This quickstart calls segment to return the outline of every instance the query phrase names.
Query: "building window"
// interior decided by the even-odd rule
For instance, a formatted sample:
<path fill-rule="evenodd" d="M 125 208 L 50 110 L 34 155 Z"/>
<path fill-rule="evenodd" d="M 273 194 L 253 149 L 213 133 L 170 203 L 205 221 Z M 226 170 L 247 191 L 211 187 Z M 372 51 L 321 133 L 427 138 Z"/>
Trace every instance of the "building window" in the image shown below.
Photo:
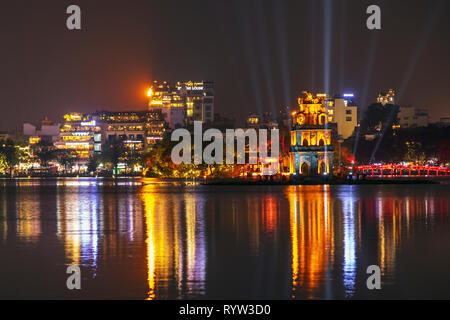
<path fill-rule="evenodd" d="M 352 110 L 346 110 L 346 114 L 349 115 L 353 114 L 352 113 Z"/>
<path fill-rule="evenodd" d="M 353 121 L 352 120 L 352 117 L 346 117 L 346 121 L 349 122 Z"/>

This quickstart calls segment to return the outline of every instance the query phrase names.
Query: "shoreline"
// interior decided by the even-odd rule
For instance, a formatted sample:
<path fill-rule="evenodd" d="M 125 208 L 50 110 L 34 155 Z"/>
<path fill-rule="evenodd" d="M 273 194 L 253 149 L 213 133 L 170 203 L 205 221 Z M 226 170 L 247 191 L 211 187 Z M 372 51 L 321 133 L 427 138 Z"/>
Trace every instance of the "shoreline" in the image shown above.
<path fill-rule="evenodd" d="M 292 185 L 400 185 L 407 185 L 416 184 L 420 185 L 429 184 L 440 184 L 444 182 L 450 182 L 450 179 L 446 178 L 435 179 L 423 178 L 410 179 L 412 178 L 380 179 L 348 180 L 333 178 L 324 179 L 311 177 L 307 178 L 291 179 L 282 180 L 278 179 L 270 180 L 243 179 L 237 178 L 162 178 L 135 176 L 111 176 L 69 175 L 59 176 L 49 175 L 47 176 L 16 176 L 14 177 L 0 176 L 0 180 L 27 180 L 25 179 L 40 180 L 77 179 L 102 179 L 109 180 L 132 179 L 145 179 L 166 182 L 194 182 L 203 185 L 253 186 Z"/>
<path fill-rule="evenodd" d="M 283 181 L 259 181 L 219 180 L 203 183 L 203 185 L 233 185 L 240 186 L 259 185 L 263 186 L 270 185 L 337 185 L 396 185 L 401 184 L 408 185 L 415 184 L 419 185 L 430 184 L 441 184 L 442 181 L 426 179 L 417 180 L 411 179 L 404 180 L 398 179 L 376 179 L 358 180 L 352 181 L 333 179 L 322 180 L 308 179 L 303 180 L 293 181 L 292 180 L 281 182 Z"/>

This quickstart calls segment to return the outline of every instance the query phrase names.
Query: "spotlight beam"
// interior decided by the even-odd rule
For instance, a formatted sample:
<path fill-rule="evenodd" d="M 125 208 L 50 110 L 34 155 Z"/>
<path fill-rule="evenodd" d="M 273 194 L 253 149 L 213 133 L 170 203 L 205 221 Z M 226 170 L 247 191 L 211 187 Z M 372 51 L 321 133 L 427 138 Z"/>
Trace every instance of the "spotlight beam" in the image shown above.
<path fill-rule="evenodd" d="M 324 59 L 324 92 L 328 94 L 330 91 L 330 83 L 331 61 L 331 44 L 332 28 L 331 30 L 332 22 L 332 0 L 324 0 Z"/>
<path fill-rule="evenodd" d="M 369 54 L 366 66 L 365 75 L 364 85 L 361 97 L 360 106 L 361 104 L 361 110 L 365 109 L 367 102 L 368 89 L 370 81 L 372 77 L 372 71 L 374 63 L 377 46 L 378 36 L 378 32 L 371 35 L 369 50 Z M 359 136 L 360 132 L 357 129 L 356 137 L 353 150 L 353 154 L 356 158 L 359 140 Z"/>
<path fill-rule="evenodd" d="M 282 82 L 285 102 L 285 106 L 290 105 L 291 93 L 290 82 L 289 63 L 288 50 L 287 31 L 285 20 L 286 19 L 284 7 L 284 0 L 274 0 L 274 4 L 275 26 L 277 34 L 278 47 L 279 51 L 279 58 Z"/>
<path fill-rule="evenodd" d="M 392 120 L 394 112 L 394 108 L 391 108 L 388 119 L 387 118 L 386 124 L 383 128 L 382 133 L 378 140 L 377 139 L 377 143 L 372 153 L 370 158 L 369 163 L 373 163 L 375 160 L 375 156 L 382 141 L 385 135 L 387 128 L 391 126 L 392 124 Z"/>
<path fill-rule="evenodd" d="M 241 28 L 242 32 L 242 39 L 246 58 L 249 69 L 250 80 L 250 84 L 258 110 L 258 114 L 262 117 L 263 111 L 261 95 L 261 89 L 260 84 L 258 78 L 257 66 L 255 58 L 256 54 L 254 46 L 250 32 L 250 28 L 248 22 L 249 17 L 245 15 L 244 9 L 242 6 L 242 2 L 236 0 L 235 3 L 238 9 L 239 24 Z"/>
<path fill-rule="evenodd" d="M 259 45 L 262 61 L 263 67 L 263 71 L 265 83 L 267 89 L 267 93 L 269 100 L 270 109 L 273 115 L 276 116 L 276 110 L 274 92 L 272 80 L 271 62 L 270 55 L 268 48 L 266 36 L 266 31 L 264 25 L 265 24 L 264 13 L 261 6 L 261 1 L 257 1 L 252 3 L 256 6 L 256 17 L 258 29 L 258 35 Z"/>
<path fill-rule="evenodd" d="M 433 28 L 441 16 L 441 12 L 444 12 L 443 7 L 447 4 L 440 0 L 429 13 L 426 25 L 421 34 L 418 38 L 419 39 L 417 43 L 415 51 L 410 60 L 407 68 L 404 74 L 397 98 L 398 103 L 400 104 L 401 98 L 409 83 L 412 77 L 418 62 L 425 48 Z"/>

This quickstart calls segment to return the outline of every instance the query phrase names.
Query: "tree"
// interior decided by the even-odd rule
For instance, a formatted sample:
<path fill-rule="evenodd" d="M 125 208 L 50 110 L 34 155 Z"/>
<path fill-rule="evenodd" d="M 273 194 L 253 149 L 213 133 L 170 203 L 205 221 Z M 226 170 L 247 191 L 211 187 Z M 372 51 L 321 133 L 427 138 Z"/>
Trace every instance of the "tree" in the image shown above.
<path fill-rule="evenodd" d="M 19 160 L 19 153 L 18 146 L 13 139 L 1 139 L 0 142 L 0 153 L 2 160 L 1 160 L 3 164 L 1 165 L 3 166 L 8 170 L 9 170 L 10 175 L 12 175 L 14 167 L 18 164 Z"/>
<path fill-rule="evenodd" d="M 168 140 L 162 140 L 154 145 L 149 147 L 143 156 L 145 167 L 144 173 L 149 176 L 156 177 L 166 177 L 173 176 L 177 168 L 177 166 L 174 165 L 171 159 L 171 152 L 173 147 L 175 143 Z"/>
<path fill-rule="evenodd" d="M 378 131 L 391 127 L 395 124 L 399 124 L 398 114 L 399 110 L 399 106 L 397 105 L 388 104 L 384 106 L 379 103 L 375 103 L 370 105 L 365 112 L 364 116 L 361 122 L 361 131 L 365 133 L 369 132 Z"/>
<path fill-rule="evenodd" d="M 122 139 L 120 139 L 116 137 L 112 137 L 107 141 L 104 144 L 102 148 L 102 158 L 103 162 L 111 164 L 113 168 L 114 172 L 117 172 L 117 167 L 119 162 L 123 157 L 125 153 L 125 147 Z"/>
<path fill-rule="evenodd" d="M 59 162 L 61 166 L 63 166 L 65 170 L 70 169 L 71 169 L 75 162 L 75 158 L 71 157 L 67 152 L 64 152 L 57 157 Z"/>
<path fill-rule="evenodd" d="M 420 142 L 406 142 L 407 151 L 406 152 L 404 160 L 407 162 L 417 164 L 424 164 L 426 160 L 426 158 L 425 154 L 422 150 L 422 146 Z"/>
<path fill-rule="evenodd" d="M 43 140 L 34 146 L 34 154 L 39 158 L 42 167 L 47 167 L 49 161 L 56 159 L 56 150 L 53 144 L 53 143 L 46 141 Z"/>
<path fill-rule="evenodd" d="M 94 155 L 94 156 L 90 158 L 88 165 L 88 172 L 93 172 L 97 171 L 97 169 L 101 161 L 101 156 L 97 155 Z"/>
<path fill-rule="evenodd" d="M 6 156 L 4 154 L 0 153 L 0 172 L 3 173 L 8 169 L 7 161 L 6 160 Z"/>

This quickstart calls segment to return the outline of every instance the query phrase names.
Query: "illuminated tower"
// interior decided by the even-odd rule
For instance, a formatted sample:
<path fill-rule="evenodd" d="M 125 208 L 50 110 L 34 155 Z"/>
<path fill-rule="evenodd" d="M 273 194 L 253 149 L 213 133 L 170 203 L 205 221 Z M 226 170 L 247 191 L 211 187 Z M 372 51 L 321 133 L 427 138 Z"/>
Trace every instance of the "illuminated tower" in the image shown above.
<path fill-rule="evenodd" d="M 293 113 L 293 126 L 291 132 L 290 169 L 292 174 L 298 174 L 306 176 L 332 175 L 333 157 L 333 149 L 331 143 L 331 129 L 328 128 L 329 115 L 326 105 L 327 101 L 325 95 L 320 95 L 314 96 L 308 92 L 303 92 L 303 96 L 298 99 L 299 109 Z"/>
<path fill-rule="evenodd" d="M 387 104 L 395 104 L 395 92 L 393 89 L 389 89 L 388 93 L 384 94 L 380 93 L 376 101 L 384 106 Z"/>
<path fill-rule="evenodd" d="M 149 104 L 149 111 L 159 111 L 164 115 L 164 119 L 172 130 L 181 127 L 185 127 L 186 113 L 186 106 L 185 99 L 181 96 L 176 87 L 167 83 L 166 81 L 162 82 L 154 81 L 153 86 L 148 90 Z"/>

